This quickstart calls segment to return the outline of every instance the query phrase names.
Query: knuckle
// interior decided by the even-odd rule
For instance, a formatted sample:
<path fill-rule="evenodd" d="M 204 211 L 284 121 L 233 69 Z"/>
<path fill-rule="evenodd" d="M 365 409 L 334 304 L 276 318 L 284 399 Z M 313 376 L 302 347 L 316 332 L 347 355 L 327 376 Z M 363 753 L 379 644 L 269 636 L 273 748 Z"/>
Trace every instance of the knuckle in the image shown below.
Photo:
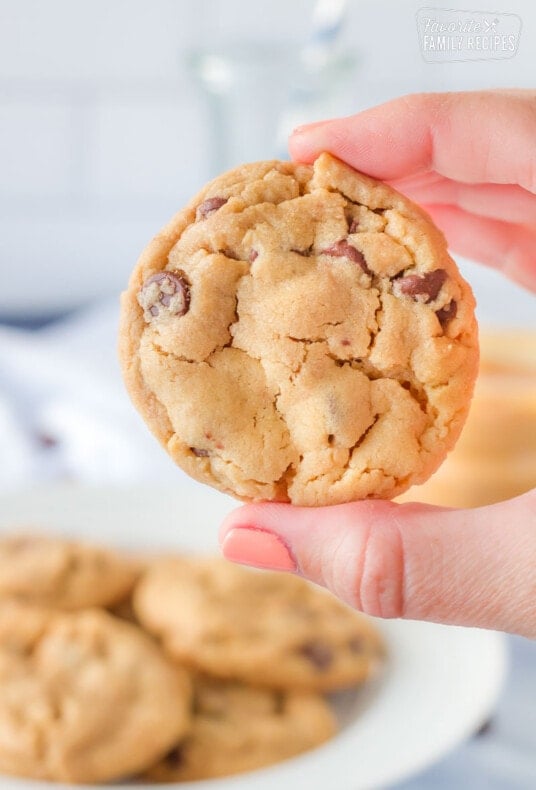
<path fill-rule="evenodd" d="M 380 524 L 373 525 L 365 532 L 362 554 L 361 568 L 356 580 L 356 597 L 362 610 L 369 615 L 385 618 L 399 618 L 405 616 L 405 568 L 404 545 L 400 528 L 392 517 Z"/>
<path fill-rule="evenodd" d="M 354 585 L 356 561 L 360 551 L 360 543 L 355 531 L 350 531 L 342 533 L 339 538 L 332 546 L 331 555 L 329 561 L 323 561 L 322 574 L 326 586 L 338 597 L 355 607 L 360 608 L 354 594 Z"/>

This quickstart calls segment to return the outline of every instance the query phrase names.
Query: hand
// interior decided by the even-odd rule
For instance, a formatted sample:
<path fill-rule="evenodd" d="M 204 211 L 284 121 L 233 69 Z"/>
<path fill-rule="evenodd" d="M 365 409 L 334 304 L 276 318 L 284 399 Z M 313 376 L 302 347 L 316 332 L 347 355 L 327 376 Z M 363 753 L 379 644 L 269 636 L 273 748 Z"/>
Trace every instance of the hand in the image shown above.
<path fill-rule="evenodd" d="M 400 504 L 372 500 L 315 509 L 272 503 L 249 504 L 229 514 L 220 535 L 224 557 L 245 564 L 294 572 L 326 587 L 347 603 L 369 614 L 382 617 L 399 617 L 499 629 L 536 637 L 536 489 L 514 500 L 472 510 L 454 510 L 419 504 Z M 323 122 L 299 128 L 291 135 L 290 148 L 293 158 L 310 163 L 325 149 L 359 170 L 386 181 L 424 206 L 444 232 L 453 250 L 494 267 L 529 288 L 536 290 L 536 93 L 525 91 L 493 91 L 473 93 L 406 96 L 348 118 Z"/>

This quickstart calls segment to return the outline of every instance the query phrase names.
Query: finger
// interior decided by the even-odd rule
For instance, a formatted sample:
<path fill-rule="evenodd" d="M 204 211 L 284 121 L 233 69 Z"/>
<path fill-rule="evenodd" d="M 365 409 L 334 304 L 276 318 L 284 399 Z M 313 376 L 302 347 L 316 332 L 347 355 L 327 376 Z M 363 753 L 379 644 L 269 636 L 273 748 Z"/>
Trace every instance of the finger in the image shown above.
<path fill-rule="evenodd" d="M 532 291 L 536 291 L 536 229 L 525 226 L 477 216 L 454 206 L 434 205 L 423 206 L 444 233 L 452 250 L 463 256 L 486 264 L 499 270 L 509 278 Z"/>
<path fill-rule="evenodd" d="M 368 501 L 315 509 L 279 504 L 254 504 L 245 506 L 231 513 L 223 524 L 220 537 L 224 556 L 230 560 L 263 567 L 274 567 L 271 551 L 265 549 L 271 542 L 279 547 L 275 568 L 294 571 L 326 587 L 347 603 L 373 616 L 416 619 L 500 629 L 536 637 L 536 490 L 514 500 L 485 508 L 463 511 L 447 510 L 426 505 Z M 287 556 L 287 567 L 281 567 L 282 556 Z"/>
<path fill-rule="evenodd" d="M 422 177 L 402 179 L 389 183 L 417 203 L 434 203 L 455 205 L 469 212 L 484 216 L 518 224 L 533 224 L 536 230 L 536 195 L 516 185 L 498 184 L 464 184 L 431 172 L 426 180 Z"/>
<path fill-rule="evenodd" d="M 464 93 L 419 94 L 402 97 L 349 117 L 298 128 L 290 137 L 289 146 L 292 158 L 310 163 L 323 151 L 328 151 L 357 169 L 383 180 L 397 179 L 432 169 L 448 178 L 467 183 L 482 183 L 517 184 L 531 192 L 536 192 L 536 95 L 535 91 L 492 92 L 481 91 Z"/>

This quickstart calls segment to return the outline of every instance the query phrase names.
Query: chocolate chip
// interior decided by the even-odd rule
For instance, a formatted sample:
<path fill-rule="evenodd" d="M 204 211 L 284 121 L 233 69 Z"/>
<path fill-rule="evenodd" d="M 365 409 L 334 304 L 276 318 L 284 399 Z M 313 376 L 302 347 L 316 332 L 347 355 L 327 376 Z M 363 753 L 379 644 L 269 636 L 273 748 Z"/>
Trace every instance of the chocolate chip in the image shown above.
<path fill-rule="evenodd" d="M 349 639 L 348 646 L 351 652 L 356 653 L 361 653 L 363 649 L 364 645 L 363 640 L 360 636 L 356 636 Z"/>
<path fill-rule="evenodd" d="M 258 257 L 258 253 L 256 250 L 252 249 L 249 254 L 248 259 L 250 263 L 253 263 L 256 259 Z"/>
<path fill-rule="evenodd" d="M 312 641 L 305 644 L 300 648 L 300 653 L 307 659 L 320 671 L 326 670 L 333 663 L 333 652 L 331 648 L 323 642 L 316 641 Z"/>
<path fill-rule="evenodd" d="M 144 318 L 149 322 L 156 317 L 162 315 L 182 316 L 188 311 L 190 303 L 190 289 L 185 278 L 173 272 L 163 271 L 148 278 L 143 285 L 138 295 L 138 302 L 144 310 Z"/>
<path fill-rule="evenodd" d="M 370 274 L 365 258 L 362 253 L 344 239 L 337 242 L 321 251 L 323 254 L 335 257 L 345 257 L 358 264 L 365 273 Z"/>
<path fill-rule="evenodd" d="M 359 222 L 357 219 L 353 219 L 350 221 L 349 228 L 349 233 L 352 234 L 357 232 L 359 226 Z"/>
<path fill-rule="evenodd" d="M 200 457 L 208 457 L 209 455 L 209 451 L 205 449 L 193 447 L 189 448 L 195 456 Z"/>
<path fill-rule="evenodd" d="M 455 300 L 451 300 L 447 305 L 436 312 L 436 315 L 443 329 L 445 329 L 449 322 L 456 317 L 457 313 L 457 303 Z"/>
<path fill-rule="evenodd" d="M 174 748 L 165 755 L 164 760 L 167 767 L 171 769 L 177 769 L 183 764 L 184 760 L 184 752 L 182 746 L 179 745 Z"/>
<path fill-rule="evenodd" d="M 57 438 L 46 432 L 38 432 L 35 437 L 40 446 L 46 449 L 54 448 L 58 446 L 59 442 Z"/>
<path fill-rule="evenodd" d="M 211 214 L 215 212 L 225 204 L 228 200 L 228 198 L 218 197 L 211 197 L 213 198 L 208 198 L 197 207 L 196 214 L 196 221 L 204 219 Z"/>
<path fill-rule="evenodd" d="M 486 735 L 490 733 L 493 729 L 494 724 L 492 718 L 485 721 L 475 733 L 477 737 Z"/>
<path fill-rule="evenodd" d="M 285 693 L 281 692 L 274 692 L 273 697 L 273 713 L 280 715 L 284 713 L 286 708 L 286 701 L 287 697 Z"/>
<path fill-rule="evenodd" d="M 418 301 L 431 302 L 436 298 L 440 290 L 447 278 L 447 272 L 443 269 L 437 269 L 422 275 L 412 274 L 397 278 L 393 282 L 393 291 L 396 296 L 404 295 L 414 297 Z"/>
<path fill-rule="evenodd" d="M 349 346 L 351 345 L 351 341 L 347 339 L 342 339 L 341 341 L 341 345 L 344 346 Z"/>

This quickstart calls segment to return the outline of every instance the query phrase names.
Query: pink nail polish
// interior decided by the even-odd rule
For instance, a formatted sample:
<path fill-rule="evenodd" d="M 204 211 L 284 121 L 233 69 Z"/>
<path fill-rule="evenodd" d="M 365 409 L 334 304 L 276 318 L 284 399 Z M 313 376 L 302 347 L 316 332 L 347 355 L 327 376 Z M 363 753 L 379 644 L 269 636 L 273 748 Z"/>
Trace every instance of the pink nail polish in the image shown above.
<path fill-rule="evenodd" d="M 284 571 L 297 571 L 297 564 L 290 551 L 281 538 L 274 534 L 264 530 L 253 527 L 249 528 L 234 528 L 229 531 L 223 540 L 222 547 L 223 556 L 228 560 L 242 564 L 260 568 Z"/>

